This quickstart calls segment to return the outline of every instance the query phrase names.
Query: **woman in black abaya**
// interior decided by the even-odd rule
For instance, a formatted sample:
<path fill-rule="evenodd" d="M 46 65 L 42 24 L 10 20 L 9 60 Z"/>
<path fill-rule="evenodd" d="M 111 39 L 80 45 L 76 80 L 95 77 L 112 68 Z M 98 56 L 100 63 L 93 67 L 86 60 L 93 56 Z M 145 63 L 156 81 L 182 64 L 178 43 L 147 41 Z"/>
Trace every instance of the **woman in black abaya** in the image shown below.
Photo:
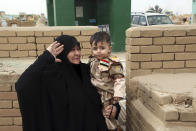
<path fill-rule="evenodd" d="M 93 87 L 90 81 L 90 76 L 89 69 L 87 65 L 80 62 L 80 46 L 78 42 L 73 36 L 63 35 L 56 38 L 55 42 L 51 44 L 43 54 L 29 67 L 25 71 L 21 76 L 16 83 L 16 89 L 18 97 L 23 123 L 23 131 L 107 131 L 105 120 L 102 114 L 102 108 L 100 98 L 97 92 L 96 88 Z"/>

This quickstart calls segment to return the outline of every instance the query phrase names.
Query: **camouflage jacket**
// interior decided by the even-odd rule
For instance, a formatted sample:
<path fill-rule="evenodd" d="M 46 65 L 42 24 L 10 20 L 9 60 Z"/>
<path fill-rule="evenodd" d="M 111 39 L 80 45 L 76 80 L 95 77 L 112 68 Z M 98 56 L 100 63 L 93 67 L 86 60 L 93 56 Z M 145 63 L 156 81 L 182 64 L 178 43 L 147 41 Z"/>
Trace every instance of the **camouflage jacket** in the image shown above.
<path fill-rule="evenodd" d="M 94 57 L 90 58 L 89 62 L 90 62 L 91 81 L 93 85 L 97 87 L 99 92 L 100 93 L 102 98 L 102 102 L 106 101 L 113 98 L 114 97 L 119 97 L 123 98 L 125 95 L 125 80 L 123 72 L 123 67 L 118 58 L 114 56 L 109 56 L 111 57 L 105 58 L 100 60 Z"/>

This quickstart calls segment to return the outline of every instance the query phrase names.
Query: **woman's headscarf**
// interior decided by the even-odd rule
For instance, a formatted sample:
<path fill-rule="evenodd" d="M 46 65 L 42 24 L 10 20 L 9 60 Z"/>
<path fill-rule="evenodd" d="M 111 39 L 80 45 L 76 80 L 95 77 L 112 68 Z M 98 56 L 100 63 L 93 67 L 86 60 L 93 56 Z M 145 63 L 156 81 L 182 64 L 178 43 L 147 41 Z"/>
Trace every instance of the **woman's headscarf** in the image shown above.
<path fill-rule="evenodd" d="M 58 56 L 57 54 L 57 58 L 61 59 L 63 62 L 67 61 L 67 57 L 68 53 L 75 47 L 76 44 L 80 49 L 80 44 L 75 37 L 67 35 L 60 35 L 62 36 L 58 36 L 54 41 L 56 41 L 63 45 L 64 45 L 64 49 Z"/>

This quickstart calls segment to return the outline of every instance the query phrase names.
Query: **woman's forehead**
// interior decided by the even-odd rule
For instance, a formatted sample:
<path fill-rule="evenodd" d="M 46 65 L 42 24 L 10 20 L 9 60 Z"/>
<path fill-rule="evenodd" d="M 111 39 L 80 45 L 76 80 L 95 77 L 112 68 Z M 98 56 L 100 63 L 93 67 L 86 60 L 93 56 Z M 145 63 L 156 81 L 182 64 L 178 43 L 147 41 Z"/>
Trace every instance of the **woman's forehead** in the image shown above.
<path fill-rule="evenodd" d="M 80 46 L 76 44 L 73 48 L 80 48 Z"/>

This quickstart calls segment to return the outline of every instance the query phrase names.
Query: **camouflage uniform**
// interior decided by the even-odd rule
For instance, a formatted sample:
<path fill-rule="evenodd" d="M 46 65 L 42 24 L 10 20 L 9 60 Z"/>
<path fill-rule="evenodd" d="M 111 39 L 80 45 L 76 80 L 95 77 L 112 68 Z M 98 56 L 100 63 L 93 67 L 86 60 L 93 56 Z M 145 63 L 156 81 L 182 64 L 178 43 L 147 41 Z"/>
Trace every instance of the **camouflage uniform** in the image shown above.
<path fill-rule="evenodd" d="M 120 63 L 118 58 L 114 56 L 110 56 L 110 57 L 99 60 L 93 56 L 90 60 L 91 81 L 93 85 L 97 87 L 99 94 L 100 92 L 102 102 L 104 107 L 104 108 L 109 105 L 114 104 L 119 101 L 116 101 L 112 98 L 117 97 L 121 97 L 121 98 L 125 97 L 125 79 L 123 73 L 123 68 L 121 63 Z M 109 129 L 116 129 L 117 125 L 116 120 L 114 119 L 106 119 L 106 122 Z"/>

